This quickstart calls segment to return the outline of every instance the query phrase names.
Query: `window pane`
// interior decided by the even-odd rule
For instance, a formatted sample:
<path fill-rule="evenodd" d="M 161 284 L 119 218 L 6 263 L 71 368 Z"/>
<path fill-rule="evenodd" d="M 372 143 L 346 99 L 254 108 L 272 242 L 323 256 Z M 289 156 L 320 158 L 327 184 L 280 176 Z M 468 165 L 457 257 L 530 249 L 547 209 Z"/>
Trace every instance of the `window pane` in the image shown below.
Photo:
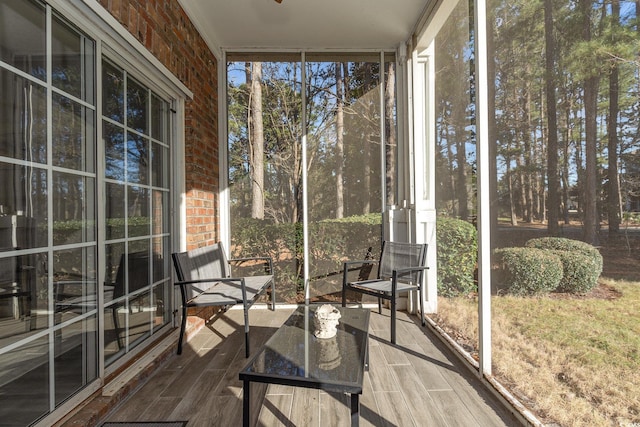
<path fill-rule="evenodd" d="M 153 304 L 152 309 L 154 312 L 154 327 L 159 327 L 169 322 L 170 316 L 170 284 L 166 282 L 153 288 Z"/>
<path fill-rule="evenodd" d="M 128 311 L 129 319 L 129 326 L 128 333 L 130 346 L 135 345 L 145 338 L 149 336 L 151 325 L 151 311 L 150 292 L 148 288 L 150 284 L 150 241 L 146 239 L 142 240 L 137 240 L 129 243 L 128 265 L 127 270 L 128 274 L 127 287 L 129 298 L 129 307 Z"/>
<path fill-rule="evenodd" d="M 127 180 L 132 183 L 148 184 L 149 180 L 148 174 L 149 156 L 149 142 L 147 138 L 131 133 L 128 134 L 127 154 Z"/>
<path fill-rule="evenodd" d="M 108 178 L 124 182 L 125 180 L 124 172 L 125 168 L 124 159 L 124 130 L 121 128 L 105 121 L 103 123 L 103 135 L 105 151 L 105 177 Z"/>
<path fill-rule="evenodd" d="M 92 381 L 97 378 L 97 324 L 95 316 L 72 324 L 56 331 L 54 368 L 55 376 L 55 403 L 57 407 L 73 394 Z"/>
<path fill-rule="evenodd" d="M 148 121 L 148 90 L 132 79 L 127 79 L 127 123 L 128 127 L 145 134 L 149 133 L 147 121 Z"/>
<path fill-rule="evenodd" d="M 89 43 L 84 43 L 84 37 L 74 29 L 62 22 L 58 17 L 54 16 L 52 20 L 52 82 L 54 86 L 78 98 L 93 101 L 92 91 L 93 85 L 92 83 L 93 75 L 89 75 L 83 71 L 83 66 L 85 61 L 90 62 L 94 61 L 93 54 L 93 45 Z M 90 89 L 88 95 L 86 88 Z"/>
<path fill-rule="evenodd" d="M 7 325 L 11 327 L 0 327 L 0 337 L 4 346 L 18 341 L 38 330 L 48 327 L 48 308 L 47 289 L 46 254 L 36 254 L 21 256 L 10 256 L 10 249 L 4 248 L 0 253 L 0 325 Z"/>
<path fill-rule="evenodd" d="M 121 329 L 125 324 L 125 319 L 123 314 L 121 319 L 118 310 L 119 306 L 124 305 L 125 267 L 124 263 L 125 243 L 112 244 L 105 245 L 105 272 L 104 301 L 105 305 L 104 318 L 105 359 L 107 362 L 113 359 L 121 350 L 122 343 L 121 338 L 122 333 Z"/>
<path fill-rule="evenodd" d="M 153 281 L 154 283 L 169 277 L 170 275 L 170 265 L 169 260 L 170 246 L 168 237 L 157 237 L 153 239 Z"/>
<path fill-rule="evenodd" d="M 125 196 L 124 185 L 118 184 L 106 183 L 106 198 L 105 202 L 106 212 L 106 236 L 107 240 L 119 239 L 125 237 Z"/>
<path fill-rule="evenodd" d="M 169 133 L 168 125 L 169 121 L 167 120 L 169 109 L 169 104 L 154 94 L 151 98 L 151 104 L 152 112 L 151 121 L 152 119 L 151 128 L 151 136 L 156 139 L 162 142 L 167 142 Z"/>
<path fill-rule="evenodd" d="M 55 251 L 54 256 L 54 270 L 53 274 L 54 280 L 53 284 L 56 316 L 54 321 L 58 324 L 95 309 L 97 304 L 96 295 L 97 290 L 96 281 L 96 268 L 95 247 Z"/>
<path fill-rule="evenodd" d="M 108 62 L 103 62 L 102 67 L 102 86 L 103 108 L 103 115 L 119 123 L 124 123 L 124 75 L 123 71 L 117 68 Z"/>
<path fill-rule="evenodd" d="M 3 69 L 0 69 L 0 126 L 0 155 L 8 157 L 40 163 L 45 163 L 47 158 L 46 132 L 46 89 Z"/>
<path fill-rule="evenodd" d="M 2 25 L 0 25 L 0 59 L 5 62 L 33 76 L 46 80 L 46 44 L 45 23 L 46 17 L 43 5 L 29 1 L 0 0 L 0 17 L 2 17 Z"/>
<path fill-rule="evenodd" d="M 169 156 L 168 149 L 158 144 L 154 143 L 152 146 L 152 150 L 151 154 L 152 158 L 152 185 L 156 187 L 169 188 L 168 178 L 169 174 L 168 160 Z"/>
<path fill-rule="evenodd" d="M 53 136 L 54 142 L 52 148 L 54 165 L 80 171 L 95 172 L 95 154 L 94 149 L 95 143 L 94 112 L 64 96 L 53 94 Z"/>
<path fill-rule="evenodd" d="M 128 224 L 127 222 L 128 236 L 131 237 L 150 235 L 150 209 L 149 190 L 141 187 L 133 186 L 135 187 L 128 187 Z"/>
<path fill-rule="evenodd" d="M 30 425 L 49 411 L 49 365 L 48 336 L 45 336 L 1 355 L 0 356 L 0 365 L 2 369 L 0 376 L 0 396 L 2 396 L 2 403 L 0 407 L 0 419 L 11 422 L 7 424 L 24 426 Z M 25 404 L 25 396 L 29 397 L 28 404 Z"/>
<path fill-rule="evenodd" d="M 46 171 L 41 169 L 0 162 L 0 182 L 3 189 L 0 193 L 0 240 L 2 247 L 25 249 L 46 246 L 47 242 L 47 176 Z"/>
<path fill-rule="evenodd" d="M 158 234 L 169 233 L 169 193 L 161 191 L 155 190 L 153 192 L 153 227 L 152 234 L 156 235 Z"/>
<path fill-rule="evenodd" d="M 95 227 L 94 198 L 95 190 L 94 179 L 70 174 L 53 172 L 53 197 L 54 245 L 59 245 L 95 241 Z"/>

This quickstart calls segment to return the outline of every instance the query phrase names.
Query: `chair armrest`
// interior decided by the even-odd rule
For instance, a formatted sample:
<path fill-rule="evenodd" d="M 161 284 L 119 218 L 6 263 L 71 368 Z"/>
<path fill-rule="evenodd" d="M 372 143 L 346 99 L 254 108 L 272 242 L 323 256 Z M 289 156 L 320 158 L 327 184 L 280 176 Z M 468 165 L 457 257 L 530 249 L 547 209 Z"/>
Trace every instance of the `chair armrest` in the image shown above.
<path fill-rule="evenodd" d="M 352 265 L 359 264 L 371 264 L 378 263 L 379 261 L 375 259 L 370 259 L 372 260 L 366 260 L 348 261 L 343 263 L 345 270 L 348 266 Z"/>
<path fill-rule="evenodd" d="M 190 284 L 207 283 L 215 282 L 232 283 L 239 283 L 241 288 L 242 296 L 245 306 L 247 302 L 246 287 L 244 278 L 208 278 L 206 279 L 202 279 L 182 281 L 178 281 L 174 282 L 174 286 L 180 286 L 180 292 L 183 306 L 186 306 L 188 300 L 187 293 L 186 285 Z"/>
<path fill-rule="evenodd" d="M 423 267 L 411 267 L 399 269 L 394 269 L 392 272 L 392 280 L 395 284 L 395 281 L 399 278 L 403 277 L 415 272 L 422 271 L 423 271 L 430 268 L 426 266 L 421 266 Z"/>
<path fill-rule="evenodd" d="M 409 274 L 407 273 L 429 269 L 429 267 L 428 266 L 425 266 L 421 267 L 412 267 L 399 269 L 395 269 L 392 271 L 398 274 L 398 276 L 403 276 Z"/>
<path fill-rule="evenodd" d="M 207 279 L 202 279 L 182 281 L 178 281 L 174 282 L 174 286 L 181 286 L 189 284 L 205 283 L 210 282 L 223 282 L 232 283 L 237 282 L 244 283 L 242 278 L 205 278 Z"/>

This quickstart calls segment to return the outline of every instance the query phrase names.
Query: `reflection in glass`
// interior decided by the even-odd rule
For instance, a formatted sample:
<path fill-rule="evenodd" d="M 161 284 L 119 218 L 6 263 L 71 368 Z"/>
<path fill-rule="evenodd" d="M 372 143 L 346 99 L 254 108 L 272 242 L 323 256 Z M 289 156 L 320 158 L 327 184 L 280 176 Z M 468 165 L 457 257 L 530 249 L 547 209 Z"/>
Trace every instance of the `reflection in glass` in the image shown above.
<path fill-rule="evenodd" d="M 92 64 L 94 59 L 93 50 L 94 42 L 87 42 L 81 34 L 66 24 L 54 14 L 52 21 L 52 38 L 51 42 L 52 48 L 52 82 L 54 86 L 80 99 L 93 103 L 93 73 L 88 70 L 82 70 L 85 65 Z"/>
<path fill-rule="evenodd" d="M 45 31 L 46 17 L 43 5 L 32 1 L 13 1 L 1 0 L 0 5 L 0 15 L 3 19 L 0 28 L 0 59 L 5 62 L 29 74 L 42 80 L 46 80 L 46 36 Z M 7 92 L 2 91 L 4 97 Z"/>
<path fill-rule="evenodd" d="M 147 138 L 131 133 L 128 134 L 127 153 L 127 179 L 129 183 L 148 184 L 149 180 L 149 142 Z"/>
<path fill-rule="evenodd" d="M 129 237 L 149 235 L 151 222 L 150 213 L 150 194 L 148 189 L 135 186 L 127 186 L 128 191 L 127 195 L 128 199 L 128 204 L 127 208 L 128 212 L 127 228 Z"/>
<path fill-rule="evenodd" d="M 57 325 L 79 315 L 84 314 L 96 308 L 97 298 L 95 247 L 86 247 L 55 251 L 53 259 L 54 263 L 53 284 L 55 310 L 57 314 L 55 319 Z"/>
<path fill-rule="evenodd" d="M 148 118 L 148 103 L 149 91 L 130 77 L 127 81 L 127 126 L 143 134 L 149 134 L 148 126 L 147 122 Z"/>
<path fill-rule="evenodd" d="M 53 93 L 53 131 L 54 143 L 52 147 L 54 165 L 80 171 L 95 172 L 94 133 L 94 112 L 66 97 Z"/>
<path fill-rule="evenodd" d="M 49 354 L 48 335 L 27 343 L 17 348 L 0 355 L 0 396 L 2 396 L 2 404 L 0 404 L 0 420 L 5 421 L 7 425 L 25 426 L 30 425 L 42 416 L 49 412 Z M 25 406 L 25 396 L 29 397 L 28 404 Z"/>
<path fill-rule="evenodd" d="M 112 124 L 106 121 L 103 121 L 103 136 L 105 151 L 105 178 L 116 180 L 123 182 L 125 181 L 125 177 L 124 170 L 125 170 L 124 155 L 125 148 L 124 143 L 124 130 L 118 126 Z"/>
<path fill-rule="evenodd" d="M 0 155 L 7 157 L 41 163 L 46 163 L 47 159 L 46 100 L 46 89 L 8 71 L 0 68 L 0 125 Z"/>
<path fill-rule="evenodd" d="M 48 299 L 46 262 L 47 258 L 45 253 L 19 256 L 11 256 L 12 248 L 3 248 L 0 252 L 0 338 L 5 346 L 26 337 L 34 331 L 48 327 Z"/>
<path fill-rule="evenodd" d="M 169 104 L 154 94 L 153 94 L 151 98 L 151 137 L 165 143 L 168 141 L 169 131 L 169 120 L 167 120 L 169 109 Z"/>
<path fill-rule="evenodd" d="M 126 269 L 125 287 L 120 286 L 118 274 L 114 288 L 114 299 L 118 299 L 121 291 L 127 295 L 126 304 L 115 304 L 114 309 L 114 318 L 117 333 L 123 345 L 123 332 L 128 338 L 129 347 L 134 346 L 149 335 L 151 326 L 151 308 L 149 287 L 150 283 L 150 243 L 148 239 L 130 242 Z M 117 331 L 125 324 L 120 322 L 123 318 L 128 316 L 126 331 Z"/>
<path fill-rule="evenodd" d="M 116 355 L 128 345 L 133 346 L 135 340 L 142 339 L 147 336 L 151 326 L 151 308 L 149 287 L 150 283 L 150 242 L 147 238 L 130 242 L 128 246 L 128 254 L 125 256 L 123 243 L 106 246 L 106 254 L 107 269 L 105 277 L 108 284 L 105 288 L 105 350 L 107 355 L 112 354 Z"/>
<path fill-rule="evenodd" d="M 97 378 L 97 339 L 96 316 L 88 318 L 55 331 L 55 350 L 54 369 L 55 375 L 55 406 L 59 405 L 90 382 Z"/>
<path fill-rule="evenodd" d="M 24 249 L 47 246 L 47 172 L 42 169 L 0 162 L 0 182 L 3 189 L 0 193 L 0 244 L 4 247 Z"/>
<path fill-rule="evenodd" d="M 153 281 L 154 283 L 169 277 L 170 273 L 170 264 L 169 262 L 170 258 L 169 253 L 170 251 L 169 236 L 163 237 L 155 237 L 152 239 L 153 243 Z"/>
<path fill-rule="evenodd" d="M 103 61 L 104 100 L 103 104 L 106 178 L 115 182 L 106 182 L 106 235 L 108 240 L 125 238 L 127 242 L 108 245 L 106 249 L 105 323 L 105 364 L 110 364 L 150 336 L 153 326 L 163 325 L 167 322 L 165 290 L 152 292 L 149 286 L 154 282 L 161 283 L 170 277 L 169 260 L 169 242 L 166 235 L 169 230 L 169 149 L 165 146 L 170 144 L 169 104 L 117 66 Z"/>
<path fill-rule="evenodd" d="M 152 234 L 156 235 L 170 232 L 169 231 L 169 194 L 167 191 L 153 190 L 153 208 L 152 227 L 153 225 Z"/>
<path fill-rule="evenodd" d="M 155 308 L 151 306 L 151 291 L 144 291 L 146 292 L 139 293 L 130 299 L 129 322 L 128 335 L 130 348 L 134 347 L 151 335 L 151 322 L 155 316 Z"/>
<path fill-rule="evenodd" d="M 152 309 L 154 316 L 154 327 L 159 327 L 169 322 L 171 318 L 170 314 L 171 312 L 170 299 L 170 284 L 166 282 L 153 287 L 153 300 Z"/>
<path fill-rule="evenodd" d="M 54 244 L 57 245 L 95 241 L 95 205 L 94 200 L 95 188 L 94 179 L 86 177 L 63 173 L 53 172 L 53 196 Z"/>
<path fill-rule="evenodd" d="M 152 166 L 152 180 L 151 185 L 156 187 L 169 188 L 168 178 L 169 174 L 168 160 L 169 156 L 168 152 L 168 148 L 161 146 L 160 144 L 154 143 L 152 146 L 151 156 Z"/>
<path fill-rule="evenodd" d="M 119 123 L 124 124 L 124 72 L 107 61 L 103 61 L 102 66 L 102 89 L 103 109 L 102 114 L 106 117 Z"/>
<path fill-rule="evenodd" d="M 111 353 L 116 353 L 125 350 L 126 342 L 127 308 L 128 306 L 126 297 L 127 293 L 127 265 L 125 251 L 125 245 L 122 243 L 106 246 L 106 268 L 104 293 L 105 301 L 105 317 L 104 321 L 105 329 L 105 358 Z"/>
<path fill-rule="evenodd" d="M 106 218 L 106 236 L 107 240 L 111 240 L 125 237 L 125 186 L 121 184 L 106 183 L 106 198 L 105 202 Z"/>

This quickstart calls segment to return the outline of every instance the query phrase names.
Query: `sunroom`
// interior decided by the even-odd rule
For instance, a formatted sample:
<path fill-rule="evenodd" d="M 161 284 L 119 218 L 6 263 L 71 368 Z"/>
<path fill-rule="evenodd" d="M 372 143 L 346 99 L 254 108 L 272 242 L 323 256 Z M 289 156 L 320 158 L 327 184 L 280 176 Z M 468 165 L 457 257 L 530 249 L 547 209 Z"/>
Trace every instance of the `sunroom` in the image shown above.
<path fill-rule="evenodd" d="M 274 259 L 279 307 L 339 302 L 343 262 L 377 256 L 384 241 L 428 243 L 424 301 L 429 326 L 522 423 L 538 424 L 537 417 L 563 425 L 640 422 L 637 372 L 626 369 L 639 354 L 631 323 L 621 323 L 612 334 L 603 326 L 565 351 L 567 340 L 544 337 L 540 331 L 568 330 L 581 323 L 555 313 L 605 311 L 637 316 L 633 303 L 634 262 L 637 190 L 638 72 L 637 2 L 533 2 L 408 0 L 404 2 L 373 1 L 173 0 L 143 2 L 122 0 L 0 0 L 0 173 L 3 185 L 0 197 L 0 418 L 8 425 L 50 425 L 60 421 L 146 363 L 163 348 L 173 353 L 181 314 L 170 254 L 222 242 L 232 256 L 270 256 Z M 528 241 L 545 235 L 580 240 L 605 257 L 604 276 L 625 283 L 597 282 L 602 266 L 588 286 L 517 287 L 525 278 L 503 281 L 510 254 L 492 252 L 499 247 L 536 245 Z M 599 394 L 582 387 L 590 374 L 604 369 L 592 360 L 609 357 L 618 346 L 624 354 L 610 375 L 630 379 L 623 384 L 606 375 L 596 380 L 613 385 Z M 417 294 L 402 295 L 398 304 L 411 320 L 419 317 Z M 544 358 L 556 353 L 576 359 L 586 369 Z M 190 337 L 196 337 L 203 319 L 214 313 L 194 313 Z M 547 264 L 537 258 L 524 276 L 538 277 Z M 542 341 L 546 355 L 525 354 Z M 348 301 L 353 306 L 377 306 L 366 299 Z M 622 405 L 608 404 L 607 395 L 620 397 Z M 560 400 L 547 402 L 537 398 L 546 393 Z M 546 324 L 533 314 L 548 310 Z M 569 413 L 558 401 L 578 409 Z M 609 250 L 616 262 L 606 264 Z"/>

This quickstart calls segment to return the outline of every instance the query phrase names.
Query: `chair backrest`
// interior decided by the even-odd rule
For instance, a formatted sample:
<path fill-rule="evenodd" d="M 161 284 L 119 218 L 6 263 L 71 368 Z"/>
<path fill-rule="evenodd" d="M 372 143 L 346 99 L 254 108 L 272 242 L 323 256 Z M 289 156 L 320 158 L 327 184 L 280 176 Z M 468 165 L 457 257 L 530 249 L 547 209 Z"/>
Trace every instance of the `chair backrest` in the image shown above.
<path fill-rule="evenodd" d="M 383 242 L 380 260 L 378 267 L 378 278 L 385 279 L 391 278 L 393 270 L 398 269 L 414 267 L 421 267 L 425 266 L 427 249 L 427 244 L 417 244 L 385 241 Z M 399 281 L 417 284 L 421 283 L 423 271 L 418 271 L 404 277 Z"/>
<path fill-rule="evenodd" d="M 185 252 L 172 254 L 175 269 L 178 281 L 200 280 L 211 278 L 225 278 L 230 277 L 230 271 L 228 261 L 222 245 L 220 242 L 213 245 L 200 248 Z M 203 285 L 187 285 L 187 298 L 191 298 L 195 296 L 203 290 Z"/>

